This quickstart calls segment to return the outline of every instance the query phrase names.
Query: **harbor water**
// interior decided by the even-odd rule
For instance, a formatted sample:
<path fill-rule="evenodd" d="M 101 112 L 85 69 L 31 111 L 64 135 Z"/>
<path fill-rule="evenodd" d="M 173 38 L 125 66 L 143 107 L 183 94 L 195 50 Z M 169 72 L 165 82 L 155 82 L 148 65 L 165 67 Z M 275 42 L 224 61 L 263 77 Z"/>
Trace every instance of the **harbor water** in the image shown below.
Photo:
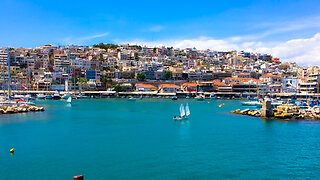
<path fill-rule="evenodd" d="M 173 101 L 169 99 L 146 99 L 131 101 L 124 99 L 92 99 L 74 100 L 71 105 L 64 100 L 39 101 L 35 103 L 45 107 L 46 112 L 25 113 L 0 116 L 0 179 L 10 180 L 19 179 L 29 180 L 46 179 L 72 179 L 74 175 L 84 175 L 85 179 L 231 179 L 318 179 L 320 175 L 320 121 L 305 120 L 301 121 L 267 121 L 259 118 L 230 114 L 229 111 L 242 107 L 240 101 L 226 100 L 197 101 L 193 99 L 188 99 Z M 191 114 L 188 121 L 174 121 L 173 117 L 179 114 L 180 103 L 189 104 Z M 15 148 L 14 155 L 9 152 L 10 148 Z M 226 104 L 219 107 L 222 103 Z"/>

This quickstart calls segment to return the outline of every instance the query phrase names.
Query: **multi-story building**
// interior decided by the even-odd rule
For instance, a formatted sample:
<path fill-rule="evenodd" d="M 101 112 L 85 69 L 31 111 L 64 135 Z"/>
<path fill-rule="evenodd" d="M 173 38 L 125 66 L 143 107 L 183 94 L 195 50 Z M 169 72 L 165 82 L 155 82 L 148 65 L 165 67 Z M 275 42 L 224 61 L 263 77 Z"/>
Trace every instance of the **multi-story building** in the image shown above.
<path fill-rule="evenodd" d="M 318 91 L 319 83 L 319 73 L 317 74 L 309 74 L 306 80 L 304 81 L 301 80 L 299 84 L 300 88 L 299 87 L 300 92 L 305 92 L 309 93 L 318 92 L 319 90 Z"/>
<path fill-rule="evenodd" d="M 54 54 L 54 69 L 55 71 L 59 71 L 63 69 L 65 67 L 67 67 L 71 65 L 71 63 L 68 59 L 68 56 L 65 54 Z"/>

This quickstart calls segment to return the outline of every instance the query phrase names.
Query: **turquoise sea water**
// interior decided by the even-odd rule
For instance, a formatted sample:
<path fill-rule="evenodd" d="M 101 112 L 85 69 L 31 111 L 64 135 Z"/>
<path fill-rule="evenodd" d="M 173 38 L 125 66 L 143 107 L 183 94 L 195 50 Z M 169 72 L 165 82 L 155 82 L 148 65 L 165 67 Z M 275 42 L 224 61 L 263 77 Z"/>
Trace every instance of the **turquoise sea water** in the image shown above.
<path fill-rule="evenodd" d="M 130 102 L 125 99 L 90 99 L 86 100 L 74 100 L 72 106 L 67 105 L 66 101 L 45 101 L 37 102 L 46 108 L 45 112 L 8 115 L 0 115 L 0 179 L 12 180 L 17 179 L 34 180 L 41 179 L 72 179 L 74 175 L 82 174 L 87 179 L 318 179 L 320 175 L 320 121 L 296 121 L 292 122 L 270 121 L 264 121 L 258 118 L 229 114 L 230 110 L 241 108 L 240 101 L 218 100 L 199 102 L 192 99 L 174 101 L 163 99 L 144 99 Z M 174 122 L 172 116 L 178 115 L 180 103 L 189 103 L 191 114 L 189 121 L 181 122 Z M 8 150 L 15 147 L 15 152 L 12 156 Z M 217 106 L 222 103 L 226 104 L 220 108 Z"/>

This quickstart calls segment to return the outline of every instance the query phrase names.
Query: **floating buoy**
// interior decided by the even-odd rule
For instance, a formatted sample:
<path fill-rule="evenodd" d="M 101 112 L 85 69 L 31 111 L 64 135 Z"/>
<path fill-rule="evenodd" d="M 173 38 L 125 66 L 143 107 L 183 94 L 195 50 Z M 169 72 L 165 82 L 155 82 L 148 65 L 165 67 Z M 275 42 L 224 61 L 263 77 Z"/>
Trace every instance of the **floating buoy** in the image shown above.
<path fill-rule="evenodd" d="M 218 106 L 221 107 L 223 105 L 221 104 Z"/>
<path fill-rule="evenodd" d="M 210 103 L 210 101 L 207 102 Z"/>
<path fill-rule="evenodd" d="M 14 153 L 14 148 L 12 148 L 11 150 L 10 148 L 10 153 Z"/>
<path fill-rule="evenodd" d="M 223 102 L 222 105 L 225 105 Z"/>
<path fill-rule="evenodd" d="M 84 178 L 84 176 L 82 175 L 76 175 L 78 176 L 74 176 L 73 179 L 76 180 L 83 180 Z"/>

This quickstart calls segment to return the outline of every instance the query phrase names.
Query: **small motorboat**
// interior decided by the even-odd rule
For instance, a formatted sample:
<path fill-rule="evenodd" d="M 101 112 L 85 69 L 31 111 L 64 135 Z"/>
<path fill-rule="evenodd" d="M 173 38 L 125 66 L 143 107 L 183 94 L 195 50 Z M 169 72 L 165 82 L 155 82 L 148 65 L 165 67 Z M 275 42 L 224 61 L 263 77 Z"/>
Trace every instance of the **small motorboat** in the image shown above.
<path fill-rule="evenodd" d="M 247 102 L 242 102 L 240 103 L 244 106 L 257 106 L 261 104 L 262 107 L 262 103 L 258 101 L 245 101 Z"/>
<path fill-rule="evenodd" d="M 173 100 L 178 100 L 177 96 L 173 96 L 172 99 Z"/>
<path fill-rule="evenodd" d="M 56 92 L 55 94 L 54 92 L 53 99 L 56 100 L 60 100 L 61 98 L 60 94 L 58 93 L 60 92 Z"/>
<path fill-rule="evenodd" d="M 42 100 L 46 98 L 47 97 L 43 94 L 38 94 L 37 97 L 37 99 Z"/>
<path fill-rule="evenodd" d="M 198 101 L 204 101 L 205 99 L 206 98 L 202 95 L 198 95 L 200 96 L 196 96 L 195 99 Z"/>
<path fill-rule="evenodd" d="M 81 99 L 85 99 L 90 97 L 82 94 L 80 94 L 76 96 L 78 97 L 76 98 Z"/>
<path fill-rule="evenodd" d="M 53 99 L 53 96 L 49 94 L 45 96 L 45 99 Z"/>
<path fill-rule="evenodd" d="M 129 96 L 128 101 L 136 101 L 136 98 L 130 97 Z"/>
<path fill-rule="evenodd" d="M 215 94 L 210 94 L 210 99 L 216 99 L 216 98 Z"/>

